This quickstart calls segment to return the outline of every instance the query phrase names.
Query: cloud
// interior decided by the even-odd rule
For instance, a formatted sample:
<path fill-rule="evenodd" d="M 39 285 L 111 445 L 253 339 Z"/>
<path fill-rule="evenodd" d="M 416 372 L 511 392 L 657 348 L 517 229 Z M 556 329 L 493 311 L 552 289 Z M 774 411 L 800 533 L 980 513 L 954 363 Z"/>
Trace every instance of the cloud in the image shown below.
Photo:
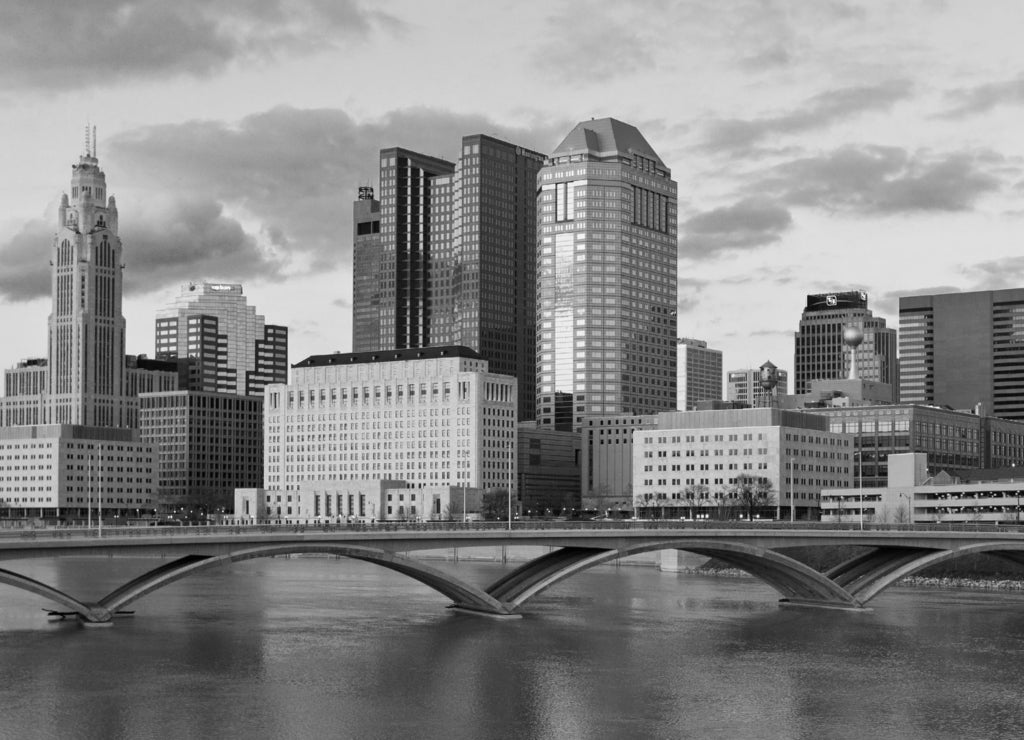
<path fill-rule="evenodd" d="M 747 198 L 731 206 L 714 209 L 692 217 L 680 227 L 685 236 L 679 241 L 682 254 L 695 259 L 706 259 L 714 256 L 716 252 L 726 249 L 749 249 L 777 242 L 792 223 L 792 217 L 787 209 L 773 202 L 756 198 Z"/>
<path fill-rule="evenodd" d="M 918 288 L 887 292 L 879 296 L 871 295 L 871 307 L 874 311 L 891 315 L 898 315 L 899 309 L 899 298 L 904 297 L 962 292 L 962 287 L 945 285 Z"/>
<path fill-rule="evenodd" d="M 158 287 L 200 276 L 226 275 L 236 280 L 258 277 L 272 280 L 280 275 L 281 259 L 262 251 L 254 238 L 247 234 L 237 220 L 224 215 L 222 206 L 215 202 L 196 200 L 169 200 L 139 213 L 126 225 L 122 221 L 120 233 L 123 247 L 124 287 L 126 295 L 147 293 Z M 31 220 L 0 250 L 0 296 L 13 303 L 48 297 L 51 291 L 50 251 L 56 230 L 56 218 Z"/>
<path fill-rule="evenodd" d="M 976 282 L 974 290 L 1000 290 L 1010 288 L 1019 288 L 1024 282 L 1024 256 L 1018 256 L 980 262 L 966 267 L 965 271 L 973 276 Z"/>
<path fill-rule="evenodd" d="M 658 38 L 666 29 L 650 22 L 651 13 L 665 14 L 666 8 L 643 2 L 625 3 L 608 1 L 590 3 L 584 13 L 576 3 L 564 2 L 562 8 L 547 17 L 542 27 L 550 30 L 542 36 L 528 59 L 539 74 L 561 80 L 570 78 L 582 83 L 602 84 L 612 79 L 651 69 L 656 66 L 653 50 L 662 48 L 663 41 Z"/>
<path fill-rule="evenodd" d="M 183 279 L 216 276 L 223 279 L 278 278 L 331 271 L 351 261 L 352 207 L 359 186 L 377 182 L 380 149 L 398 145 L 451 160 L 459 155 L 462 135 L 487 133 L 541 152 L 551 149 L 572 126 L 568 121 L 540 122 L 528 131 L 495 124 L 485 117 L 423 108 L 396 110 L 377 120 L 358 124 L 344 111 L 333 109 L 302 110 L 280 107 L 232 122 L 197 121 L 136 129 L 111 138 L 100 147 L 101 166 L 107 174 L 108 190 L 117 196 L 126 265 L 126 291 L 156 290 Z M 32 222 L 0 248 L 0 297 L 23 301 L 49 293 L 48 251 L 56 225 L 55 215 L 49 222 Z"/>
<path fill-rule="evenodd" d="M 763 179 L 749 188 L 751 192 L 771 195 L 787 205 L 802 205 L 863 214 L 876 214 L 929 211 L 961 211 L 970 209 L 981 195 L 1000 189 L 1001 181 L 988 170 L 992 164 L 1002 164 L 1002 157 L 986 152 L 957 152 L 942 154 L 927 152 L 910 153 L 900 148 L 876 146 L 847 146 L 822 155 L 801 158 L 774 166 Z"/>
<path fill-rule="evenodd" d="M 679 277 L 677 281 L 677 315 L 691 313 L 699 307 L 701 295 L 704 291 L 706 287 L 710 285 L 711 281 L 698 278 Z"/>
<path fill-rule="evenodd" d="M 229 276 L 233 282 L 254 278 L 275 279 L 281 277 L 282 259 L 261 249 L 256 239 L 247 233 L 238 221 L 224 214 L 222 204 L 197 198 L 171 201 L 138 214 L 122 229 L 125 292 L 129 295 L 150 292 L 155 286 L 186 281 L 196 277 Z"/>
<path fill-rule="evenodd" d="M 351 247 L 351 206 L 359 186 L 376 182 L 379 171 L 379 151 L 395 145 L 452 160 L 460 153 L 461 137 L 483 132 L 542 152 L 552 148 L 571 125 L 562 121 L 525 130 L 499 125 L 482 116 L 457 114 L 429 108 L 413 108 L 394 111 L 375 121 L 358 123 L 342 110 L 280 107 L 244 118 L 235 124 L 201 121 L 139 129 L 112 139 L 105 148 L 110 151 L 108 172 L 119 170 L 133 188 L 197 193 L 230 206 L 258 221 L 277 246 L 294 256 L 310 260 L 310 269 L 328 269 L 349 258 Z"/>
<path fill-rule="evenodd" d="M 0 251 L 0 295 L 8 301 L 17 302 L 26 301 L 51 295 L 51 277 L 49 260 L 55 229 L 54 223 L 38 219 L 26 223 L 22 228 Z"/>
<path fill-rule="evenodd" d="M 892 80 L 876 85 L 850 87 L 823 93 L 808 99 L 799 109 L 780 115 L 749 120 L 735 119 L 717 120 L 710 125 L 705 134 L 704 145 L 713 150 L 733 150 L 750 148 L 763 139 L 771 136 L 795 134 L 822 128 L 864 113 L 888 110 L 896 103 L 909 97 L 913 87 L 907 80 Z"/>
<path fill-rule="evenodd" d="M 119 80 L 185 75 L 203 77 L 224 69 L 233 61 L 269 59 L 280 54 L 307 54 L 323 48 L 360 43 L 379 29 L 396 30 L 402 26 L 397 19 L 379 11 L 367 9 L 359 0 L 229 0 L 213 3 L 202 0 L 93 0 L 81 3 L 67 3 L 60 0 L 6 0 L 0 7 L 0 85 L 18 88 L 78 89 L 85 85 L 107 85 Z"/>
<path fill-rule="evenodd" d="M 943 117 L 956 119 L 987 112 L 997 107 L 1005 105 L 1024 105 L 1024 74 L 1015 79 L 953 90 L 945 95 L 951 106 L 948 110 L 944 112 Z"/>

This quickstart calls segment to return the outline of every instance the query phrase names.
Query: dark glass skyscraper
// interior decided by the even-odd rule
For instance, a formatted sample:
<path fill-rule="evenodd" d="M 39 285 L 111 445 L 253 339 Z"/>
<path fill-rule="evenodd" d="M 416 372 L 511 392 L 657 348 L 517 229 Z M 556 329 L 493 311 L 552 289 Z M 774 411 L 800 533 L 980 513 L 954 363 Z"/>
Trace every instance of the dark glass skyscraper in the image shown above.
<path fill-rule="evenodd" d="M 488 360 L 490 371 L 518 378 L 519 419 L 533 419 L 535 404 L 535 341 L 536 199 L 537 174 L 545 158 L 540 154 L 482 134 L 464 137 L 456 164 L 399 148 L 381 151 L 380 233 L 376 240 L 363 224 L 372 220 L 372 210 L 361 200 L 355 203 L 353 346 L 355 352 L 460 345 L 474 349 Z"/>
<path fill-rule="evenodd" d="M 538 183 L 539 245 L 537 286 L 538 388 L 537 417 L 539 424 L 559 428 L 581 429 L 584 415 L 643 414 L 676 409 L 677 187 L 669 169 L 635 127 L 610 118 L 580 122 L 547 159 Z"/>
<path fill-rule="evenodd" d="M 380 156 L 380 258 L 376 267 L 379 298 L 379 338 L 373 346 L 354 346 L 355 352 L 423 347 L 432 344 L 432 319 L 433 177 L 454 172 L 454 165 L 444 160 L 400 148 L 382 149 Z M 375 269 L 371 259 L 367 268 Z M 357 273 L 354 279 L 361 280 L 363 276 Z M 361 306 L 354 306 L 355 311 L 363 310 Z"/>
<path fill-rule="evenodd" d="M 374 351 L 380 349 L 380 295 L 381 287 L 379 277 L 381 270 L 381 223 L 380 202 L 374 198 L 373 187 L 359 187 L 359 196 L 353 207 L 353 345 L 357 351 Z"/>
<path fill-rule="evenodd" d="M 844 329 L 854 326 L 863 332 L 863 341 L 856 349 L 858 375 L 860 379 L 892 385 L 894 397 L 898 388 L 897 333 L 895 329 L 887 328 L 885 319 L 874 315 L 868 307 L 868 294 L 862 291 L 847 291 L 808 295 L 805 308 L 801 316 L 798 330 L 795 334 L 794 394 L 805 394 L 811 392 L 811 380 L 834 380 L 847 378 L 850 370 L 850 354 L 843 342 Z"/>
<path fill-rule="evenodd" d="M 900 297 L 900 382 L 901 400 L 908 403 L 946 405 L 959 409 L 972 409 L 980 403 L 984 413 L 1008 419 L 1024 419 L 1024 288 L 1000 290 Z"/>

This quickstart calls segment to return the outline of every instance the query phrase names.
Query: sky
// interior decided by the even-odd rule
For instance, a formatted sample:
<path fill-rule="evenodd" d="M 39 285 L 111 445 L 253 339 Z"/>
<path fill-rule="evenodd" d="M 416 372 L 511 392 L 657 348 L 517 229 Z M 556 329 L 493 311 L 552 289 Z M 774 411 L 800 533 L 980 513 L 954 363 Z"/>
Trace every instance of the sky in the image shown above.
<path fill-rule="evenodd" d="M 1010 0 L 821 0 L 543 1 L 467 0 L 175 0 L 5 0 L 0 6 L 0 340 L 0 366 L 46 354 L 51 248 L 58 204 L 84 145 L 85 126 L 97 126 L 97 154 L 118 207 L 124 259 L 127 352 L 154 354 L 154 316 L 191 280 L 238 282 L 266 322 L 289 326 L 292 364 L 312 354 L 351 350 L 352 204 L 360 185 L 378 185 L 378 150 L 398 145 L 453 160 L 464 135 L 483 133 L 549 153 L 578 121 L 609 116 L 637 126 L 679 182 L 679 336 L 698 338 L 723 351 L 725 369 L 756 367 L 766 360 L 792 371 L 794 333 L 807 294 L 853 289 L 867 291 L 872 309 L 896 327 L 899 295 L 1024 287 L 1024 125 L 1024 4 Z"/>

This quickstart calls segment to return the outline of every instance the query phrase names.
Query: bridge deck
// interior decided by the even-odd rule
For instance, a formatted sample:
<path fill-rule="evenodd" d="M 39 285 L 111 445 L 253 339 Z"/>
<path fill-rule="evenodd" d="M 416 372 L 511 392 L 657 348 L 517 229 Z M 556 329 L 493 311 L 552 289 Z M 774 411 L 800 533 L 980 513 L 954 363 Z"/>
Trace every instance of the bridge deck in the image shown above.
<path fill-rule="evenodd" d="M 164 528 L 133 527 L 88 531 L 77 529 L 0 530 L 0 560 L 8 561 L 76 555 L 159 556 L 166 561 L 95 602 L 81 600 L 13 571 L 0 568 L 0 582 L 30 591 L 70 609 L 88 623 L 104 623 L 130 603 L 181 578 L 224 563 L 292 553 L 329 553 L 371 562 L 421 581 L 451 598 L 457 608 L 503 616 L 514 615 L 526 601 L 565 578 L 609 560 L 657 550 L 679 549 L 717 558 L 760 578 L 777 589 L 787 603 L 858 609 L 889 585 L 926 566 L 972 553 L 989 553 L 1017 562 L 1024 562 L 1024 533 L 1015 528 L 899 528 L 876 526 L 860 529 L 761 524 L 742 527 L 638 524 L 574 526 L 561 522 L 546 526 L 505 528 L 478 524 L 346 526 L 264 526 Z M 540 546 L 545 552 L 483 590 L 412 557 L 408 553 L 486 546 Z M 841 546 L 860 545 L 859 555 L 823 574 L 785 554 L 787 548 Z"/>

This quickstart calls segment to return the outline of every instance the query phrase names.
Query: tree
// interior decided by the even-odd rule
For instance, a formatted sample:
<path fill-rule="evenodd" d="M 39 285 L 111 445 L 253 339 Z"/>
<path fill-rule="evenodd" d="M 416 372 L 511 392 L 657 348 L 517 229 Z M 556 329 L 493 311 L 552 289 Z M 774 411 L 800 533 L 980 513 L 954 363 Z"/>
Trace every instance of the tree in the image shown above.
<path fill-rule="evenodd" d="M 771 481 L 766 478 L 747 475 L 740 475 L 729 489 L 729 495 L 735 499 L 740 507 L 746 510 L 748 519 L 752 521 L 756 511 L 773 503 L 774 497 Z"/>
<path fill-rule="evenodd" d="M 708 497 L 708 486 L 703 484 L 689 484 L 684 490 L 684 495 L 691 510 L 691 518 L 693 518 L 693 507 L 695 501 L 698 508 L 698 513 L 701 506 L 701 502 Z"/>
<path fill-rule="evenodd" d="M 493 488 L 484 492 L 482 496 L 481 513 L 484 519 L 491 520 L 502 520 L 507 519 L 509 511 L 508 493 L 508 489 L 504 488 Z"/>
<path fill-rule="evenodd" d="M 442 518 L 447 521 L 455 521 L 457 518 L 460 522 L 464 519 L 461 499 L 452 498 L 443 510 Z"/>

